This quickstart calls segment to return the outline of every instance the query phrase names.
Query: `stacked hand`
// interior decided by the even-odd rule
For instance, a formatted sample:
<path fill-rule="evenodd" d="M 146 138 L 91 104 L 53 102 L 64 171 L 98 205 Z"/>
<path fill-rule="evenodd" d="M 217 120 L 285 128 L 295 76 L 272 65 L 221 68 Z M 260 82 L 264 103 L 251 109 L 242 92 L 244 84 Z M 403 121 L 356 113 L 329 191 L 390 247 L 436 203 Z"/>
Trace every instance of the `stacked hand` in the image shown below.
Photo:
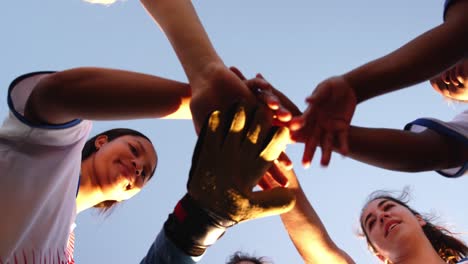
<path fill-rule="evenodd" d="M 447 70 L 438 76 L 430 80 L 431 84 L 435 90 L 444 96 L 450 98 L 460 101 L 468 101 L 468 59 L 464 59 L 453 67 Z"/>
<path fill-rule="evenodd" d="M 306 99 L 309 105 L 302 117 L 294 118 L 290 123 L 290 127 L 293 140 L 305 143 L 305 148 L 302 161 L 304 166 L 308 167 L 314 155 L 317 146 L 320 146 L 322 150 L 321 165 L 328 166 L 335 141 L 338 143 L 340 153 L 344 155 L 348 154 L 348 133 L 351 119 L 353 115 L 357 102 L 355 92 L 343 76 L 337 76 L 326 80 L 319 84 L 314 91 L 311 96 Z"/>
<path fill-rule="evenodd" d="M 273 115 L 277 117 L 273 119 L 273 124 L 279 126 L 288 126 L 292 116 L 298 116 L 302 114 L 298 107 L 286 96 L 274 87 L 259 73 L 257 74 L 255 78 L 247 79 L 237 67 L 230 67 L 231 71 L 235 73 L 248 87 L 255 95 L 258 101 L 263 102 L 270 109 L 275 109 Z M 272 178 L 283 187 L 288 186 L 289 182 L 287 178 L 281 172 L 280 167 L 290 170 L 292 169 L 293 163 L 283 151 L 259 182 L 260 187 L 267 184 L 268 179 Z"/>
<path fill-rule="evenodd" d="M 280 99 L 271 91 L 271 86 L 265 81 L 260 78 L 255 78 L 248 80 L 235 68 L 228 69 L 223 65 L 215 65 L 207 68 L 203 74 L 199 74 L 201 76 L 189 84 L 192 86 L 192 97 L 190 105 L 191 110 L 196 131 L 198 132 L 209 114 L 216 109 L 223 110 L 234 103 L 240 100 L 245 101 L 248 106 L 252 106 L 256 105 L 260 98 L 274 113 L 278 121 L 283 122 L 288 122 L 291 118 L 291 114 L 286 108 L 282 107 Z"/>
<path fill-rule="evenodd" d="M 266 191 L 253 192 L 254 187 L 272 164 L 282 152 L 289 140 L 289 130 L 284 127 L 272 127 L 269 111 L 263 107 L 252 108 L 245 105 L 240 105 L 233 111 L 216 111 L 211 114 L 205 126 L 201 132 L 193 157 L 188 186 L 188 194 L 199 206 L 219 217 L 237 222 L 286 212 L 294 206 L 294 195 L 288 189 L 279 187 Z"/>

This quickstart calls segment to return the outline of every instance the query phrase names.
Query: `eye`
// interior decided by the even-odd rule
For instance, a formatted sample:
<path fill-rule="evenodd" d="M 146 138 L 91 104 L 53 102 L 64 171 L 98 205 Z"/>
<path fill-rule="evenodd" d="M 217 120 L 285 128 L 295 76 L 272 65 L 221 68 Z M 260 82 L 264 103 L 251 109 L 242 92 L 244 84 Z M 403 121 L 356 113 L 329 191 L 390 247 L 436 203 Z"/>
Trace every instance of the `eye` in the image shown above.
<path fill-rule="evenodd" d="M 129 144 L 129 147 L 133 155 L 138 156 L 138 150 L 135 148 L 137 147 L 135 147 L 131 144 Z"/>
<path fill-rule="evenodd" d="M 369 232 L 371 230 L 375 222 L 375 219 L 373 219 L 369 221 L 368 226 Z"/>
<path fill-rule="evenodd" d="M 383 209 L 385 211 L 387 211 L 393 207 L 394 207 L 394 204 L 388 203 L 388 205 L 387 203 Z"/>

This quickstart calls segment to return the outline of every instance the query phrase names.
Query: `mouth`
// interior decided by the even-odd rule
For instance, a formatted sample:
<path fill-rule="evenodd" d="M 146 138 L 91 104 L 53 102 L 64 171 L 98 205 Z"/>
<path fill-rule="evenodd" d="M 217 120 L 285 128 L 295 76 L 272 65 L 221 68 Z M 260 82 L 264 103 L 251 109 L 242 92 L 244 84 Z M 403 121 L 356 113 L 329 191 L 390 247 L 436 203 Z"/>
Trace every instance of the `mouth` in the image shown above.
<path fill-rule="evenodd" d="M 401 222 L 396 220 L 392 220 L 387 223 L 386 222 L 385 228 L 385 232 L 384 237 L 386 238 L 389 234 L 395 227 L 401 223 Z"/>

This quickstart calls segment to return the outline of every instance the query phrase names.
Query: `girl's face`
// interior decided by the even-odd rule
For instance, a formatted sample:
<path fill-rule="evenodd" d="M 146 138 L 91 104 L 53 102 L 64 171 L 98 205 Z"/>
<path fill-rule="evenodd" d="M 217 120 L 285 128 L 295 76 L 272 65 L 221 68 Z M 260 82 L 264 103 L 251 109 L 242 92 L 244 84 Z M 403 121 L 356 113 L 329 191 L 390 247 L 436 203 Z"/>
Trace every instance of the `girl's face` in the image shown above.
<path fill-rule="evenodd" d="M 453 67 L 444 72 L 436 77 L 430 80 L 430 82 L 434 89 L 445 97 L 458 101 L 468 102 L 468 59 L 464 59 Z"/>
<path fill-rule="evenodd" d="M 100 136 L 96 139 L 95 144 L 98 150 L 94 154 L 94 176 L 97 187 L 105 196 L 107 200 L 111 200 L 122 201 L 130 198 L 140 191 L 155 169 L 157 164 L 157 154 L 152 144 L 146 139 L 142 137 L 129 135 L 116 138 L 112 141 L 108 141 L 107 136 Z"/>
<path fill-rule="evenodd" d="M 370 202 L 363 211 L 360 221 L 364 231 L 377 253 L 379 258 L 388 259 L 393 259 L 403 255 L 411 249 L 412 244 L 418 236 L 425 236 L 422 228 L 426 223 L 420 216 L 416 216 L 407 208 L 391 200 L 385 199 L 377 199 Z"/>

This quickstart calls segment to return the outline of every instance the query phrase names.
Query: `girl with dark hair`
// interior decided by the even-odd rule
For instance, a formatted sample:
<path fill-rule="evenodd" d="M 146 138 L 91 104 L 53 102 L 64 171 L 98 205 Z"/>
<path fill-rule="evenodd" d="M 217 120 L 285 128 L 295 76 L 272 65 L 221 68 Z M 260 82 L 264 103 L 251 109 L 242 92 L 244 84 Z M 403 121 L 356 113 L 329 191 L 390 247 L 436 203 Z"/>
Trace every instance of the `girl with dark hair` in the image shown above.
<path fill-rule="evenodd" d="M 410 244 L 422 244 L 428 248 L 432 247 L 433 251 L 427 251 L 432 254 L 426 254 L 427 257 L 436 254 L 447 263 L 453 264 L 458 263 L 468 254 L 468 248 L 465 243 L 454 237 L 454 234 L 445 228 L 432 223 L 430 217 L 425 216 L 412 208 L 408 204 L 408 193 L 405 189 L 400 196 L 396 197 L 385 191 L 377 191 L 371 194 L 361 214 L 360 225 L 369 247 L 376 256 L 387 263 L 398 263 L 391 259 L 399 259 L 398 255 L 393 252 L 388 248 L 398 248 L 397 252 L 401 255 L 406 254 L 405 250 L 415 251 L 416 247 Z M 409 235 L 400 239 L 406 239 L 406 243 L 403 243 L 397 246 L 392 246 L 381 240 L 391 240 L 392 236 L 398 238 L 398 228 L 405 229 L 399 225 L 407 223 L 411 223 L 415 225 L 413 232 L 420 236 L 418 241 L 416 235 L 414 239 Z M 379 221 L 383 228 L 379 229 Z M 431 263 L 422 261 L 420 263 Z"/>
<path fill-rule="evenodd" d="M 430 218 L 424 216 L 410 207 L 405 199 L 406 193 L 399 198 L 392 196 L 387 192 L 376 192 L 370 196 L 369 200 L 362 209 L 360 220 L 362 230 L 372 252 L 384 263 L 399 264 L 442 263 L 462 263 L 467 264 L 468 247 L 465 243 L 455 237 L 453 233 L 442 227 L 431 223 Z M 281 215 L 282 221 L 298 251 L 306 263 L 356 263 L 347 253 L 337 246 L 330 236 L 313 208 L 307 199 L 293 171 L 282 170 L 284 174 L 289 178 L 290 187 L 295 191 L 296 199 L 296 205 L 292 210 Z"/>
<path fill-rule="evenodd" d="M 73 225 L 76 214 L 91 207 L 98 207 L 106 210 L 116 203 L 131 198 L 140 191 L 153 175 L 157 164 L 157 156 L 154 146 L 145 135 L 130 129 L 114 129 L 99 134 L 87 141 L 91 128 L 91 120 L 101 120 L 147 118 L 191 118 L 189 107 L 190 89 L 187 84 L 138 73 L 99 68 L 78 68 L 59 72 L 41 72 L 24 75 L 13 81 L 9 88 L 8 99 L 10 113 L 0 130 L 0 209 L 5 212 L 0 219 L 0 263 L 9 263 L 13 261 L 23 263 L 53 263 L 73 263 Z"/>

